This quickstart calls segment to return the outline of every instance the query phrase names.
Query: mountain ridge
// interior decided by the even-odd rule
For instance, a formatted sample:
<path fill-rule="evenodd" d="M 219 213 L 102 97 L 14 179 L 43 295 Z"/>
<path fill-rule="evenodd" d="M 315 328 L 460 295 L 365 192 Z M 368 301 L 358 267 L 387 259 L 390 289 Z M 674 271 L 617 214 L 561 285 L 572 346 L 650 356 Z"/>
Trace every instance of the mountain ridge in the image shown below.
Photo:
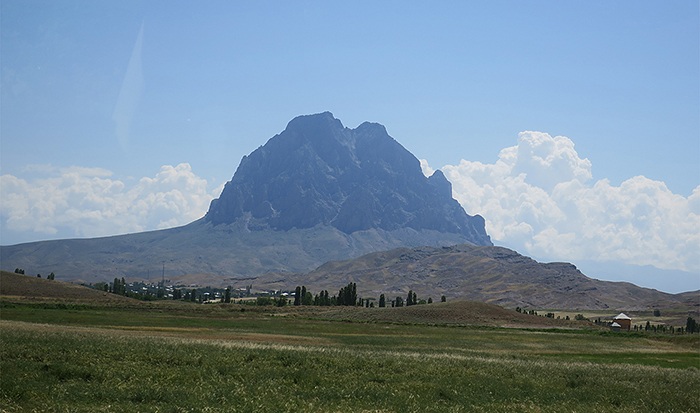
<path fill-rule="evenodd" d="M 484 219 L 479 216 L 469 216 L 457 201 L 452 198 L 451 185 L 440 171 L 429 178 L 424 176 L 417 158 L 386 133 L 385 127 L 379 124 L 366 122 L 354 129 L 347 128 L 328 111 L 320 114 L 300 116 L 290 121 L 285 130 L 243 159 L 231 180 L 225 186 L 220 197 L 212 202 L 204 220 L 215 224 L 231 224 L 240 219 L 253 223 L 252 230 L 268 226 L 274 230 L 305 229 L 320 224 L 332 226 L 347 234 L 376 228 L 389 231 L 407 227 L 417 230 L 427 229 L 460 234 L 477 245 L 493 245 L 486 233 Z"/>

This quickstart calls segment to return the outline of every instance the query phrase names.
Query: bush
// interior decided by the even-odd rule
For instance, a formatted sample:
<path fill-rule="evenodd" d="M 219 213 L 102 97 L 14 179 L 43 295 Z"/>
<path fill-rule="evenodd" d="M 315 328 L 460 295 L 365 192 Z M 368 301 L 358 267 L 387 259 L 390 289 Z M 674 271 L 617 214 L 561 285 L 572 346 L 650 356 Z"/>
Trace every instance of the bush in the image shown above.
<path fill-rule="evenodd" d="M 273 305 L 273 300 L 269 297 L 257 297 L 256 301 L 256 305 L 261 306 Z"/>

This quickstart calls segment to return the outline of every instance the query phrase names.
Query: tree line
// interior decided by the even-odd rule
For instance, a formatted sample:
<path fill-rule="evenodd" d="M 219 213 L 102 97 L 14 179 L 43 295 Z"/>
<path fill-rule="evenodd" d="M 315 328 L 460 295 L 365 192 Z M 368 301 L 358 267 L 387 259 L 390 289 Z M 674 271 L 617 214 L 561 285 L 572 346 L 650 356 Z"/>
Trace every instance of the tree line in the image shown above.
<path fill-rule="evenodd" d="M 700 326 L 693 317 L 689 316 L 686 320 L 686 325 L 675 328 L 672 326 L 667 326 L 663 324 L 654 325 L 647 321 L 645 325 L 635 325 L 632 327 L 632 331 L 639 332 L 668 333 L 669 334 L 685 334 L 683 333 L 691 334 L 700 332 Z"/>
<path fill-rule="evenodd" d="M 340 288 L 336 295 L 331 296 L 327 290 L 323 290 L 314 295 L 313 293 L 307 290 L 306 286 L 299 286 L 295 287 L 293 306 L 356 306 L 370 308 L 375 308 L 374 298 L 365 298 L 358 296 L 356 283 L 352 282 Z M 428 297 L 427 301 L 424 299 L 418 299 L 417 294 L 410 289 L 405 299 L 399 295 L 392 300 L 388 301 L 384 293 L 379 296 L 378 307 L 383 308 L 389 305 L 392 307 L 399 307 L 425 304 L 429 304 L 433 302 L 432 298 Z M 446 301 L 446 296 L 442 295 L 441 299 L 442 303 Z M 278 300 L 274 304 L 281 305 Z"/>
<path fill-rule="evenodd" d="M 654 325 L 647 321 L 645 325 L 635 325 L 631 326 L 631 331 L 638 332 L 668 333 L 672 334 L 695 333 L 700 333 L 700 324 L 698 324 L 694 318 L 689 316 L 686 321 L 686 325 L 678 327 L 662 324 Z M 555 313 L 549 312 L 544 315 L 540 314 L 535 310 L 529 310 L 516 306 L 515 311 L 519 313 L 551 318 L 555 318 Z M 612 321 L 605 321 L 598 318 L 595 320 L 590 320 L 581 314 L 576 314 L 573 320 L 584 321 L 591 321 L 595 324 L 607 326 L 609 327 L 612 323 Z M 654 316 L 657 317 L 661 315 L 660 310 L 654 310 Z M 566 315 L 565 320 L 570 320 L 570 316 Z M 557 320 L 561 318 L 560 316 L 556 316 Z"/>

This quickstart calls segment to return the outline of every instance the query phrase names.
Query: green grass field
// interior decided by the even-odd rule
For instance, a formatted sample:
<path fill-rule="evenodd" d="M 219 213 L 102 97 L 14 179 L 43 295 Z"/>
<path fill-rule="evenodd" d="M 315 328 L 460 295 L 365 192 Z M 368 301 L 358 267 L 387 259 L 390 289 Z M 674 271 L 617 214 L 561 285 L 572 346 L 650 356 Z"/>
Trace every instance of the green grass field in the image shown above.
<path fill-rule="evenodd" d="M 167 305 L 136 308 L 90 305 L 4 304 L 0 310 L 0 409 L 5 411 L 70 412 L 120 411 L 159 412 L 209 411 L 234 412 L 479 412 L 610 412 L 694 412 L 700 410 L 700 349 L 697 336 L 641 335 L 584 330 L 540 330 L 344 322 L 315 319 L 314 313 L 301 309 L 279 316 L 274 308 L 260 309 L 236 306 Z"/>

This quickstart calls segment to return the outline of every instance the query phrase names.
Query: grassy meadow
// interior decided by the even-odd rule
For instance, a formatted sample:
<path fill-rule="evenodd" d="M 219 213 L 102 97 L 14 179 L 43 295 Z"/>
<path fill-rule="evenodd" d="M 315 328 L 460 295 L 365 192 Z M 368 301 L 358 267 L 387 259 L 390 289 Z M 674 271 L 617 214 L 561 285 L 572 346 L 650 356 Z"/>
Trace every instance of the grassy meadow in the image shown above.
<path fill-rule="evenodd" d="M 0 310 L 0 409 L 9 412 L 98 412 L 102 411 L 175 412 L 203 411 L 226 412 L 562 412 L 654 412 L 658 411 L 691 412 L 700 410 L 700 351 L 698 337 L 612 333 L 594 329 L 526 329 L 432 325 L 417 323 L 354 322 L 320 319 L 319 309 L 257 307 L 234 305 L 200 305 L 185 303 L 134 305 L 67 304 L 4 302 Z"/>

